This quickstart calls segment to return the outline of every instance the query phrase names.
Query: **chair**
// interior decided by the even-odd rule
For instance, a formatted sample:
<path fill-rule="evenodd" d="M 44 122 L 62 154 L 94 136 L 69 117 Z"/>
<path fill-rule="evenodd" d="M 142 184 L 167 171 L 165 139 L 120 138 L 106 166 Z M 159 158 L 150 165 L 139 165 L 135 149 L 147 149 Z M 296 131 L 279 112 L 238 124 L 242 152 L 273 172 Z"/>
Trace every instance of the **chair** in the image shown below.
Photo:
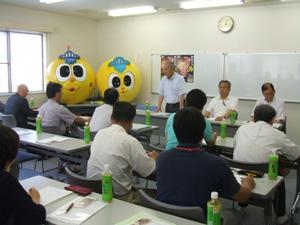
<path fill-rule="evenodd" d="M 29 152 L 19 150 L 17 154 L 17 157 L 16 157 L 20 164 L 20 168 L 21 168 L 23 167 L 23 163 L 33 160 L 35 160 L 34 169 L 35 172 L 36 170 L 37 163 L 40 159 L 42 167 L 42 171 L 43 173 L 45 172 L 44 167 L 44 162 L 42 156 L 41 156 L 37 154 L 33 154 Z"/>
<path fill-rule="evenodd" d="M 194 207 L 178 206 L 169 204 L 162 202 L 159 201 L 153 198 L 146 194 L 144 190 L 140 189 L 137 192 L 138 197 L 141 205 L 145 207 L 163 212 L 177 216 L 195 221 L 202 223 L 205 223 L 205 219 L 204 210 L 200 207 Z"/>
<path fill-rule="evenodd" d="M 154 150 L 158 152 L 162 152 L 165 151 L 165 148 L 160 147 L 150 143 L 148 146 L 149 151 L 150 150 Z"/>
<path fill-rule="evenodd" d="M 2 124 L 5 126 L 10 127 L 10 128 L 17 127 L 17 123 L 15 118 L 14 115 L 8 115 L 1 113 L 0 114 L 0 120 L 2 120 Z"/>
<path fill-rule="evenodd" d="M 84 131 L 81 127 L 77 127 L 79 138 L 83 139 L 84 137 Z M 91 140 L 93 140 L 97 133 L 98 132 L 90 132 L 91 138 Z"/>
<path fill-rule="evenodd" d="M 72 185 L 76 185 L 92 189 L 93 192 L 100 193 L 101 195 L 102 191 L 102 182 L 100 178 L 98 179 L 90 179 L 74 173 L 67 167 L 65 167 L 66 174 L 67 178 L 67 182 Z"/>
<path fill-rule="evenodd" d="M 58 127 L 43 126 L 42 127 L 42 131 L 48 133 L 59 135 L 63 135 L 61 129 Z"/>

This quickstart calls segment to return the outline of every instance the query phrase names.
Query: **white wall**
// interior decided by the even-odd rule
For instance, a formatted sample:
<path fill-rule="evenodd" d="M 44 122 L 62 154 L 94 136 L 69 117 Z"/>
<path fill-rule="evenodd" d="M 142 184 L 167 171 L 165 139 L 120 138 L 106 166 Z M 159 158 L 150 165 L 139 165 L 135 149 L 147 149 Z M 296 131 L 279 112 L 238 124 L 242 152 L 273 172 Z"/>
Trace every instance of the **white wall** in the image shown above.
<path fill-rule="evenodd" d="M 54 28 L 54 31 L 46 34 L 46 46 L 47 50 L 46 55 L 46 65 L 47 65 L 60 54 L 64 53 L 67 48 L 67 45 L 70 45 L 72 50 L 83 58 L 85 58 L 96 70 L 99 65 L 97 58 L 98 54 L 97 50 L 97 26 L 98 22 L 94 20 L 78 18 L 69 16 L 66 16 L 18 7 L 6 5 L 7 4 L 0 4 L 0 24 L 11 24 L 16 27 L 29 27 L 34 29 L 45 28 Z M 46 100 L 45 94 L 33 94 L 38 105 Z M 7 97 L 8 96 L 1 96 L 0 100 L 5 102 Z"/>
<path fill-rule="evenodd" d="M 142 91 L 136 101 L 141 102 L 147 99 L 156 104 L 157 96 L 151 94 L 151 53 L 201 52 L 205 51 L 210 52 L 281 52 L 300 51 L 300 3 L 292 3 L 278 5 L 241 7 L 183 12 L 168 14 L 105 20 L 99 21 L 98 28 L 98 49 L 100 62 L 110 57 L 121 55 L 129 58 L 133 60 L 138 56 L 138 65 L 141 70 L 143 76 Z M 296 143 L 300 144 L 299 132 L 300 126 L 299 114 L 300 104 L 287 103 L 288 127 L 288 134 Z M 217 28 L 217 22 L 223 15 L 228 15 L 233 17 L 236 25 L 233 31 L 227 34 L 221 33 Z M 247 119 L 254 104 L 254 101 L 241 101 L 239 115 L 241 119 Z"/>

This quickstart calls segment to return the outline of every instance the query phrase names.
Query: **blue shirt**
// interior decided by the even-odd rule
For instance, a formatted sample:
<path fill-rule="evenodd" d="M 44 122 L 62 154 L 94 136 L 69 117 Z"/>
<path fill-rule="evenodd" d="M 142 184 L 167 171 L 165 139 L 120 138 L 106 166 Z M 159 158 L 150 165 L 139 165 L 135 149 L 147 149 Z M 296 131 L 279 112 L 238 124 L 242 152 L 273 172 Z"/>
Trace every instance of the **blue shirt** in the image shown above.
<path fill-rule="evenodd" d="M 167 141 L 165 149 L 168 150 L 169 150 L 176 147 L 178 143 L 173 127 L 173 125 L 175 113 L 174 113 L 170 115 L 167 121 L 166 127 L 165 128 L 165 132 L 167 136 Z M 212 141 L 212 128 L 210 123 L 206 118 L 205 120 L 206 126 L 204 132 L 204 138 L 206 142 Z"/>
<path fill-rule="evenodd" d="M 202 150 L 194 151 L 186 151 L 175 149 L 168 151 L 164 151 L 159 155 L 156 163 L 157 181 L 157 199 L 160 201 L 181 206 L 201 206 L 206 212 L 206 205 L 210 198 L 211 192 L 215 191 L 219 192 L 219 196 L 231 198 L 240 191 L 240 185 L 235 178 L 230 168 L 222 158 Z"/>

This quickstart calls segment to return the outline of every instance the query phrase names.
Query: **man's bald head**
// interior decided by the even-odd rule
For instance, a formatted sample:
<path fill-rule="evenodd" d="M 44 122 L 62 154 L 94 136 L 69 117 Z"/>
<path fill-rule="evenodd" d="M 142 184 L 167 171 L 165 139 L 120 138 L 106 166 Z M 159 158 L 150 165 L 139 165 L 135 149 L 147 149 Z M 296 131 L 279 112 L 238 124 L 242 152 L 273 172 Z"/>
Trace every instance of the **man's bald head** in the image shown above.
<path fill-rule="evenodd" d="M 172 61 L 171 63 L 171 61 L 167 59 L 163 59 L 161 63 L 161 67 L 163 74 L 167 76 L 168 80 L 169 79 L 173 76 L 175 67 L 173 63 Z"/>
<path fill-rule="evenodd" d="M 20 84 L 17 88 L 17 93 L 22 97 L 26 97 L 28 93 L 28 91 L 29 91 L 27 86 L 24 84 Z"/>

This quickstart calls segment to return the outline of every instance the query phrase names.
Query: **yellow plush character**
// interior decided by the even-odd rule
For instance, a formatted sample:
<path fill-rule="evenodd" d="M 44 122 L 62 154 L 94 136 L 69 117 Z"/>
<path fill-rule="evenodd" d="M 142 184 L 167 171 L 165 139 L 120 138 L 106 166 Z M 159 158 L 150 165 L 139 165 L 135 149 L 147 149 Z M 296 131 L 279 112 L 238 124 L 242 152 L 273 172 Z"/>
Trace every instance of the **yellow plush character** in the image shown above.
<path fill-rule="evenodd" d="M 48 82 L 53 82 L 62 84 L 62 97 L 61 102 L 65 104 L 76 104 L 85 101 L 91 94 L 94 88 L 95 84 L 95 73 L 93 69 L 89 63 L 68 49 L 68 51 L 58 57 L 58 58 L 51 62 L 47 69 L 46 77 Z"/>
<path fill-rule="evenodd" d="M 116 58 L 105 61 L 101 66 L 98 71 L 96 77 L 96 81 L 99 92 L 103 97 L 104 91 L 108 88 L 115 88 L 118 90 L 120 97 L 119 96 L 120 101 L 125 101 L 129 102 L 135 99 L 139 92 L 141 87 L 141 76 L 139 71 L 136 65 L 129 61 L 124 59 L 123 57 L 116 57 Z"/>

